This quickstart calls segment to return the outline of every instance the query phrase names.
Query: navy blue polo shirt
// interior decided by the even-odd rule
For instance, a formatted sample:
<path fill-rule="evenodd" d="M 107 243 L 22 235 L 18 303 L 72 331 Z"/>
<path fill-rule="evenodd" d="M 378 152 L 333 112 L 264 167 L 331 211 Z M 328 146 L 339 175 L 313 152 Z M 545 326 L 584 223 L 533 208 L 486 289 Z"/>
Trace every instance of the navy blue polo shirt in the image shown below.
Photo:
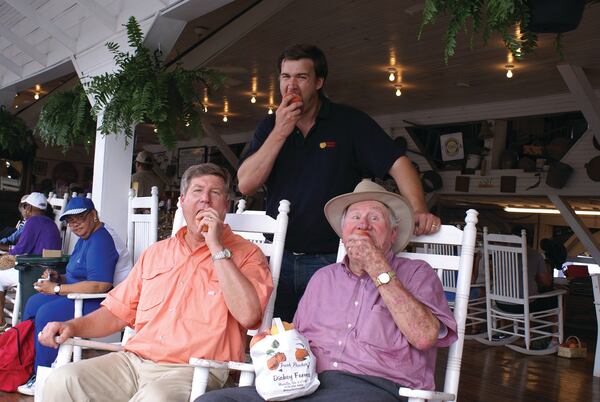
<path fill-rule="evenodd" d="M 279 201 L 285 198 L 291 202 L 285 249 L 292 252 L 299 252 L 312 254 L 335 253 L 340 240 L 326 220 L 323 209 L 326 202 L 335 196 L 351 192 L 362 178 L 383 177 L 398 158 L 404 154 L 376 122 L 365 113 L 350 107 L 333 103 L 326 98 L 321 97 L 322 104 L 314 125 L 305 138 L 297 127 L 286 140 L 276 159 L 271 173 L 266 182 L 267 194 L 267 214 L 276 218 Z M 273 129 L 275 122 L 275 115 L 270 115 L 261 122 L 256 131 L 244 158 L 250 156 L 260 148 Z"/>

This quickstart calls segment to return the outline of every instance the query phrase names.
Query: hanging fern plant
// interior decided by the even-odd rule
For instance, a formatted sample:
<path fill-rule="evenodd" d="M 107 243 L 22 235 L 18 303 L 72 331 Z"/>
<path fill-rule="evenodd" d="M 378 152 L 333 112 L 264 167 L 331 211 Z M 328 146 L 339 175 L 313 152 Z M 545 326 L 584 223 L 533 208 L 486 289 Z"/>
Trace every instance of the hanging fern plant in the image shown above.
<path fill-rule="evenodd" d="M 0 106 L 0 154 L 17 159 L 18 159 L 25 155 L 33 152 L 35 148 L 35 143 L 33 137 L 32 132 L 21 118 L 10 113 L 4 106 Z"/>
<path fill-rule="evenodd" d="M 553 1 L 550 6 L 543 0 L 425 0 L 423 11 L 422 23 L 419 36 L 426 25 L 435 23 L 437 18 L 442 15 L 447 15 L 449 19 L 444 39 L 444 60 L 447 64 L 449 57 L 454 55 L 457 42 L 456 38 L 458 33 L 463 30 L 471 36 L 470 45 L 472 49 L 475 34 L 482 33 L 484 46 L 492 33 L 499 33 L 506 47 L 512 54 L 515 59 L 519 60 L 534 51 L 537 46 L 538 40 L 537 33 L 551 32 L 557 34 L 555 38 L 555 48 L 561 59 L 563 58 L 562 45 L 562 33 L 576 28 L 579 23 L 585 4 L 599 3 L 600 0 L 573 0 Z"/>
<path fill-rule="evenodd" d="M 193 70 L 186 70 L 179 64 L 172 68 L 168 68 L 163 61 L 159 52 L 152 53 L 143 44 L 143 34 L 135 18 L 131 17 L 126 25 L 129 46 L 135 50 L 133 54 L 120 51 L 118 43 L 108 42 L 107 47 L 114 56 L 117 69 L 115 73 L 107 73 L 91 78 L 86 89 L 95 99 L 92 111 L 96 114 L 103 112 L 102 123 L 99 129 L 103 134 L 107 134 L 124 132 L 129 141 L 132 137 L 134 128 L 138 123 L 154 123 L 160 143 L 170 149 L 174 148 L 179 133 L 202 135 L 201 119 L 202 107 L 201 98 L 202 88 L 215 89 L 222 85 L 225 77 L 212 70 L 201 68 Z"/>
<path fill-rule="evenodd" d="M 88 151 L 90 144 L 95 140 L 96 124 L 96 120 L 92 117 L 91 106 L 81 84 L 78 84 L 71 90 L 56 92 L 48 96 L 46 104 L 42 108 L 36 129 L 43 142 L 47 145 L 54 146 L 61 146 L 64 153 L 77 144 L 83 144 Z"/>

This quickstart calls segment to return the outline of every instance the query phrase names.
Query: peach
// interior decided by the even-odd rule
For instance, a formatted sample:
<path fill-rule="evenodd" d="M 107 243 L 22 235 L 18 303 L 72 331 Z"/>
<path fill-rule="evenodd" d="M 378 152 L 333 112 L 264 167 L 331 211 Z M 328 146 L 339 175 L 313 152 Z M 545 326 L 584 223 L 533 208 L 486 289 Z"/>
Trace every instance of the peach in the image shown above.
<path fill-rule="evenodd" d="M 305 360 L 308 356 L 309 355 L 307 350 L 302 348 L 297 348 L 295 352 L 295 357 L 297 361 L 301 361 Z"/>

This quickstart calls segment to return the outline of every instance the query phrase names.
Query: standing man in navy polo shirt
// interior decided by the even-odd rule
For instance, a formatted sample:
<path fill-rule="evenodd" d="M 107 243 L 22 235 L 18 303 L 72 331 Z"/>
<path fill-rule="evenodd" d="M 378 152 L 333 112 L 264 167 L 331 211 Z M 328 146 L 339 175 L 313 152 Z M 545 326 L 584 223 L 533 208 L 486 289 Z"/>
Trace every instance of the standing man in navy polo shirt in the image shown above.
<path fill-rule="evenodd" d="M 386 173 L 392 176 L 401 192 L 410 202 L 415 214 L 415 235 L 437 232 L 441 220 L 428 211 L 419 177 L 411 162 L 376 122 L 366 114 L 356 109 L 332 102 L 322 93 L 328 69 L 325 54 L 316 46 L 301 44 L 286 48 L 278 60 L 279 81 L 282 100 L 275 114 L 264 119 L 258 127 L 238 172 L 239 190 L 245 194 L 252 194 L 265 184 L 267 188 L 267 215 L 276 216 L 279 201 L 284 198 L 291 202 L 287 237 L 274 314 L 291 323 L 298 303 L 312 274 L 322 267 L 335 262 L 339 239 L 326 220 L 323 209 L 328 200 L 338 195 L 351 192 L 362 178 L 383 177 Z"/>

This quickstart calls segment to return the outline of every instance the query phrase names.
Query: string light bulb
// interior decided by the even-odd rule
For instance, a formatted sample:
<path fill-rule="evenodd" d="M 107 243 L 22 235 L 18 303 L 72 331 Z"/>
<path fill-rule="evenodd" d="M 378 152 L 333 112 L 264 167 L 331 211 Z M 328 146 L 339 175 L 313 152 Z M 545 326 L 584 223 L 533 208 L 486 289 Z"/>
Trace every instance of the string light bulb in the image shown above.
<path fill-rule="evenodd" d="M 514 74 L 513 73 L 514 65 L 510 64 L 506 64 L 508 65 L 505 65 L 506 71 L 506 77 L 510 79 L 511 78 L 512 78 Z"/>
<path fill-rule="evenodd" d="M 392 82 L 396 80 L 396 69 L 394 68 L 388 68 L 389 75 L 388 78 L 389 81 Z"/>
<path fill-rule="evenodd" d="M 224 115 L 222 121 L 226 123 L 227 121 L 228 123 L 228 119 L 227 115 Z"/>
<path fill-rule="evenodd" d="M 252 93 L 252 96 L 250 102 L 253 104 L 257 103 L 256 102 L 256 93 Z"/>
<path fill-rule="evenodd" d="M 34 99 L 37 100 L 40 98 L 40 95 L 37 91 L 34 95 Z"/>
<path fill-rule="evenodd" d="M 399 84 L 395 84 L 397 85 L 394 85 L 395 91 L 395 95 L 398 97 L 402 95 L 401 88 L 403 87 Z"/>
<path fill-rule="evenodd" d="M 270 107 L 268 109 L 268 114 L 271 115 L 273 114 L 273 109 L 274 108 Z"/>

